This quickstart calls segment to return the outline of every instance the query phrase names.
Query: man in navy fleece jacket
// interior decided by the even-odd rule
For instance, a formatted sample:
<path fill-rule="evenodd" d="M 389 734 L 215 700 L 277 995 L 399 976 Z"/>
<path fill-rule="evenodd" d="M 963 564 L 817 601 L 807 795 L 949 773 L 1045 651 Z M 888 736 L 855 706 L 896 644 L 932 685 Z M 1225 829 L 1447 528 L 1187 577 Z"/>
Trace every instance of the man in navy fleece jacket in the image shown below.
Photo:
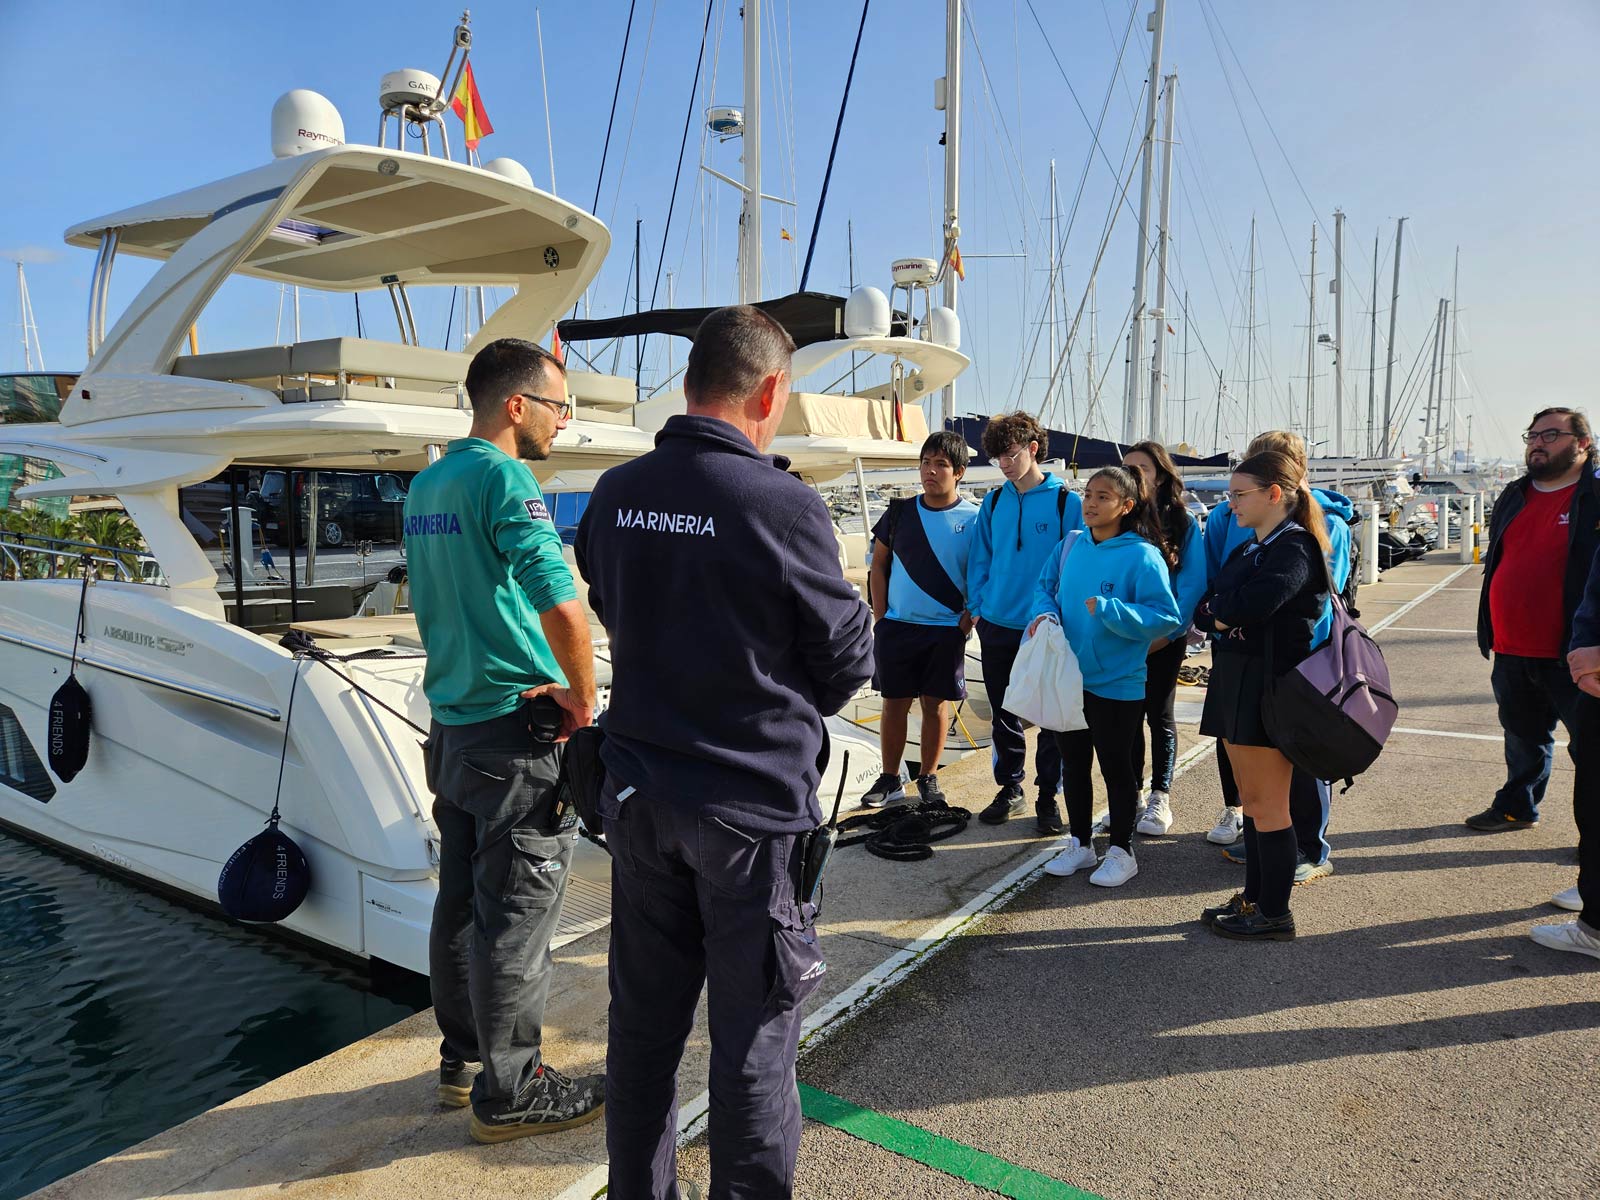
<path fill-rule="evenodd" d="M 787 460 L 766 455 L 788 401 L 793 340 L 772 318 L 750 306 L 711 312 L 697 332 L 684 377 L 688 413 L 668 419 L 649 454 L 606 472 L 593 493 L 574 542 L 577 562 L 611 642 L 613 679 L 603 756 L 607 774 L 600 807 L 613 860 L 607 1101 L 607 1132 L 612 1200 L 675 1196 L 676 1072 L 702 987 L 709 983 L 712 1195 L 791 1196 L 801 1125 L 794 1064 L 803 1002 L 826 971 L 813 925 L 815 909 L 796 898 L 801 834 L 822 821 L 815 794 L 827 753 L 822 717 L 836 713 L 873 672 L 869 611 L 840 571 L 832 522 L 821 496 L 787 473 Z"/>

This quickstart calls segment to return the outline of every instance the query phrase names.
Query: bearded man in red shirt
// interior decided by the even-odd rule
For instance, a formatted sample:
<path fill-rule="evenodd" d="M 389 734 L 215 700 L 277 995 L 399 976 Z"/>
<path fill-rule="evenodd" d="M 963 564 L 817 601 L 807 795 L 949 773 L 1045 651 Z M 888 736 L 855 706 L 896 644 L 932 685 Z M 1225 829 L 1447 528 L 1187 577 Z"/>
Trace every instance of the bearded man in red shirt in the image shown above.
<path fill-rule="evenodd" d="M 1479 648 L 1486 658 L 1493 654 L 1491 681 L 1504 734 L 1507 779 L 1488 808 L 1466 820 L 1467 827 L 1483 833 L 1525 829 L 1536 825 L 1551 769 L 1554 732 L 1558 721 L 1566 726 L 1571 744 L 1577 741 L 1575 726 L 1582 695 L 1565 662 L 1575 613 L 1582 601 L 1589 568 L 1600 545 L 1600 486 L 1590 425 L 1582 412 L 1555 406 L 1537 413 L 1524 436 L 1527 474 L 1507 486 L 1493 508 L 1478 619 Z"/>

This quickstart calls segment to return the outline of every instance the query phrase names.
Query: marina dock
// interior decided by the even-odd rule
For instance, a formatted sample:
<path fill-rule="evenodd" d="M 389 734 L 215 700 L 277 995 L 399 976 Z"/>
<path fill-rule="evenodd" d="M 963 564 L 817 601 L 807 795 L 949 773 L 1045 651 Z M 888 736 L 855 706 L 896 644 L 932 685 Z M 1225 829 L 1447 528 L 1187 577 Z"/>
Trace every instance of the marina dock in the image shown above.
<path fill-rule="evenodd" d="M 1224 942 L 1195 919 L 1241 886 L 1243 872 L 1203 839 L 1221 804 L 1210 742 L 1182 725 L 1172 833 L 1136 841 L 1140 876 L 1113 892 L 1039 873 L 1054 841 L 1033 836 L 1031 815 L 995 829 L 975 822 L 923 863 L 890 863 L 847 848 L 833 860 L 822 922 L 829 969 L 811 1010 L 799 1068 L 808 1113 L 796 1193 L 806 1197 L 1099 1197 L 1600 1196 L 1600 979 L 1591 960 L 1534 945 L 1528 927 L 1560 916 L 1545 902 L 1576 878 L 1570 762 L 1559 748 L 1541 823 L 1529 831 L 1479 836 L 1462 825 L 1502 780 L 1501 734 L 1474 631 L 1481 569 L 1438 551 L 1360 591 L 1363 624 L 1377 632 L 1401 696 L 1401 722 L 1376 766 L 1332 802 L 1333 877 L 1294 890 L 1299 941 L 1267 945 Z M 586 1200 L 604 1187 L 603 1125 L 486 1148 L 468 1140 L 466 1112 L 436 1107 L 437 1029 L 426 1011 L 34 1193 L 43 1200 L 131 1200 L 136 1197 L 449 1197 Z M 544 1039 L 549 1060 L 565 1071 L 597 1071 L 604 1060 L 607 934 L 601 930 L 559 950 Z M 703 1011 L 680 1078 L 688 1141 L 680 1171 L 704 1186 L 708 1165 L 693 1120 L 702 1110 L 707 1055 Z M 977 811 L 994 792 L 986 756 L 972 756 L 942 774 L 950 801 Z"/>

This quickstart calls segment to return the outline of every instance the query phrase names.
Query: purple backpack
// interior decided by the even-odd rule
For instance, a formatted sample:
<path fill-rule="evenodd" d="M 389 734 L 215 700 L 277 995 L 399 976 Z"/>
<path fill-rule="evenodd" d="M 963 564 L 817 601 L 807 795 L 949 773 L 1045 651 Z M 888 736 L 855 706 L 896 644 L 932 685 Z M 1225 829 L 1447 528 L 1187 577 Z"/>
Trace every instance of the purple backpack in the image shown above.
<path fill-rule="evenodd" d="M 1267 647 L 1268 675 L 1262 709 L 1263 723 L 1278 749 L 1298 768 L 1320 780 L 1345 779 L 1346 786 L 1376 760 L 1398 717 L 1398 704 L 1393 695 L 1387 666 L 1378 644 L 1349 613 L 1328 572 L 1328 584 L 1333 623 L 1327 642 L 1282 676 L 1273 675 L 1270 632 Z"/>

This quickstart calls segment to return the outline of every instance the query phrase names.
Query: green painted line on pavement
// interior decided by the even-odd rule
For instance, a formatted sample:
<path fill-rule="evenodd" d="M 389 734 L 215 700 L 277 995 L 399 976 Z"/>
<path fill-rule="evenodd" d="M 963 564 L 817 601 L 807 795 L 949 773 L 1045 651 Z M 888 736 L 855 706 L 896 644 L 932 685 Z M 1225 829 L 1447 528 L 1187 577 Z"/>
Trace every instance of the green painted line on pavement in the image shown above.
<path fill-rule="evenodd" d="M 1105 1200 L 1102 1197 L 899 1120 L 853 1104 L 840 1097 L 800 1083 L 799 1092 L 804 1116 L 887 1150 L 1013 1200 Z"/>

